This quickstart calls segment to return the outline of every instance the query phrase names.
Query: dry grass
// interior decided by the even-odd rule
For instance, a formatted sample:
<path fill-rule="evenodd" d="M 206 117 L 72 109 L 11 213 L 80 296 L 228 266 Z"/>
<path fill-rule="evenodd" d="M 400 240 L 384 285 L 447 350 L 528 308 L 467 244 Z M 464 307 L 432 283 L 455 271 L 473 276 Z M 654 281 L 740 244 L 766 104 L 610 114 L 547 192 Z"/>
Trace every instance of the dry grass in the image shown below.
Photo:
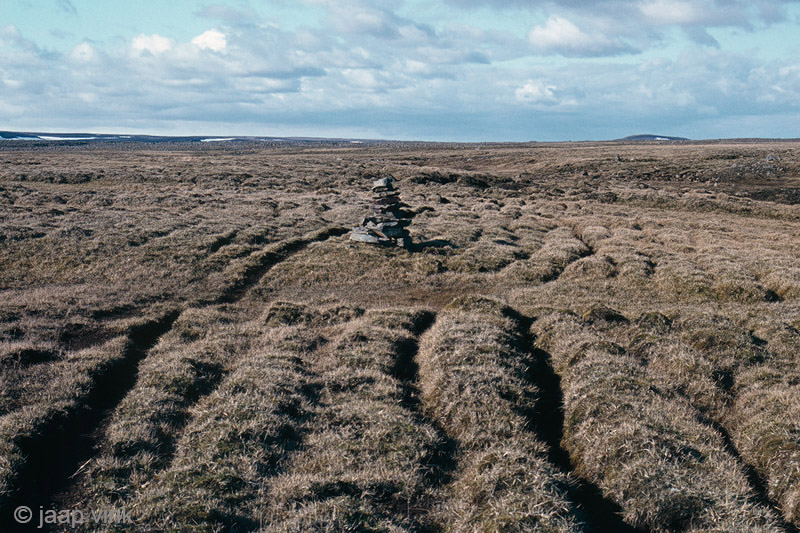
<path fill-rule="evenodd" d="M 800 423 L 800 411 L 796 397 L 800 391 L 796 378 L 787 379 L 781 373 L 764 371 L 741 377 L 749 383 L 739 391 L 731 420 L 734 441 L 745 460 L 754 465 L 765 480 L 768 495 L 779 504 L 786 521 L 800 525 L 800 445 L 798 441 L 797 428 Z"/>
<path fill-rule="evenodd" d="M 259 334 L 258 328 L 248 323 L 235 322 L 235 314 L 223 307 L 219 308 L 191 309 L 183 312 L 170 332 L 153 348 L 152 353 L 139 367 L 137 381 L 114 411 L 104 435 L 104 450 L 91 464 L 85 465 L 84 486 L 82 490 L 94 505 L 112 506 L 129 504 L 132 496 L 170 463 L 178 437 L 187 420 L 190 407 L 216 387 L 221 379 L 234 365 L 239 355 L 247 352 L 249 345 Z"/>
<path fill-rule="evenodd" d="M 213 531 L 235 527 L 250 529 L 258 524 L 255 507 L 264 477 L 274 473 L 280 462 L 298 442 L 301 420 L 308 408 L 309 400 L 303 389 L 306 380 L 304 366 L 299 357 L 314 342 L 295 328 L 282 328 L 266 334 L 254 342 L 246 354 L 239 358 L 235 367 L 220 383 L 217 389 L 191 407 L 188 414 L 190 419 L 176 443 L 174 455 L 166 468 L 155 475 L 131 479 L 137 491 L 130 500 L 130 509 L 139 522 L 160 529 L 167 529 L 175 523 L 198 530 Z"/>
<path fill-rule="evenodd" d="M 307 427 L 303 447 L 285 467 L 285 473 L 275 479 L 262 499 L 264 528 L 269 531 L 384 531 L 421 530 L 427 526 L 426 505 L 431 496 L 427 487 L 436 474 L 435 456 L 442 443 L 435 429 L 423 421 L 408 402 L 409 391 L 401 377 L 406 371 L 404 366 L 410 364 L 407 351 L 413 350 L 414 342 L 408 335 L 418 330 L 419 322 L 426 317 L 407 312 L 374 312 L 334 330 L 332 340 L 314 356 L 313 362 L 319 393 Z"/>
<path fill-rule="evenodd" d="M 688 334 L 698 349 L 711 360 L 723 362 L 719 366 L 731 376 L 730 405 L 721 419 L 723 425 L 727 428 L 736 447 L 748 463 L 754 466 L 763 478 L 767 495 L 778 503 L 786 521 L 800 525 L 800 445 L 797 438 L 800 425 L 800 411 L 796 399 L 800 389 L 800 366 L 797 361 L 797 352 L 800 347 L 800 339 L 796 328 L 788 324 L 770 323 L 757 332 L 766 338 L 762 339 L 717 317 L 710 325 L 690 328 Z"/>
<path fill-rule="evenodd" d="M 64 358 L 45 366 L 46 372 L 39 372 L 39 368 L 16 374 L 16 383 L 4 382 L 4 389 L 13 391 L 13 401 L 8 413 L 3 414 L 0 433 L 2 440 L 0 483 L 0 508 L 4 509 L 18 498 L 18 493 L 28 498 L 34 497 L 37 482 L 46 486 L 53 481 L 47 478 L 56 474 L 63 450 L 55 454 L 48 450 L 50 442 L 68 439 L 77 439 L 89 420 L 91 411 L 103 406 L 107 396 L 115 393 L 107 387 L 122 376 L 126 369 L 138 356 L 137 351 L 151 330 L 169 320 L 165 316 L 156 319 L 133 322 L 127 326 L 125 335 L 117 337 L 99 346 L 67 354 Z M 15 409 L 15 403 L 23 406 Z"/>
<path fill-rule="evenodd" d="M 423 401 L 429 413 L 457 443 L 460 453 L 459 467 L 439 514 L 447 531 L 580 531 L 582 527 L 575 505 L 568 496 L 571 480 L 547 460 L 547 446 L 532 433 L 526 413 L 534 412 L 537 391 L 528 378 L 529 362 L 521 350 L 520 325 L 513 317 L 510 309 L 494 301 L 475 297 L 455 299 L 438 317 L 435 324 L 423 340 L 420 351 L 420 382 Z"/>
<path fill-rule="evenodd" d="M 9 510 L 21 503 L 67 508 L 124 505 L 133 510 L 137 530 L 409 530 L 416 531 L 545 529 L 604 529 L 590 508 L 606 502 L 584 489 L 588 480 L 621 506 L 627 523 L 655 531 L 787 530 L 798 527 L 800 380 L 797 359 L 800 160 L 796 143 L 602 143 L 503 145 L 363 144 L 90 146 L 0 145 L 0 529 L 13 530 Z M 413 249 L 376 248 L 349 242 L 343 232 L 365 216 L 373 178 L 392 174 L 412 215 Z M 533 357 L 522 315 L 539 318 L 533 329 L 553 360 Z"/>
<path fill-rule="evenodd" d="M 755 502 L 755 495 L 740 465 L 727 451 L 723 437 L 710 426 L 700 422 L 698 413 L 685 401 L 663 394 L 642 363 L 617 344 L 608 341 L 603 333 L 570 313 L 555 313 L 541 318 L 533 325 L 539 345 L 552 354 L 555 370 L 560 376 L 565 398 L 564 444 L 576 465 L 577 472 L 598 484 L 606 494 L 623 508 L 626 520 L 634 526 L 656 531 L 780 531 L 779 525 L 770 509 Z"/>
<path fill-rule="evenodd" d="M 505 274 L 513 279 L 535 284 L 547 282 L 556 278 L 572 263 L 589 254 L 591 250 L 570 229 L 561 227 L 553 230 L 543 237 L 543 244 L 528 261 L 521 261 L 506 269 Z"/>

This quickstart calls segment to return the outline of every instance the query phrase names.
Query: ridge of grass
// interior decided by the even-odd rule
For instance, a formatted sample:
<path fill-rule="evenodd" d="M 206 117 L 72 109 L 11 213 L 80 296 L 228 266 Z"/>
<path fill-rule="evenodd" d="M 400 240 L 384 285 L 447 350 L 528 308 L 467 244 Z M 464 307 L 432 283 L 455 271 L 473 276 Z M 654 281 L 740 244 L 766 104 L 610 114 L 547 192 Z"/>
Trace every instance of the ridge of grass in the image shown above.
<path fill-rule="evenodd" d="M 263 528 L 268 531 L 425 531 L 429 529 L 428 511 L 432 481 L 441 474 L 437 458 L 444 444 L 436 429 L 425 421 L 409 402 L 409 386 L 404 379 L 408 370 L 408 352 L 415 350 L 415 340 L 408 335 L 418 333 L 430 321 L 429 314 L 388 309 L 371 309 L 363 317 L 333 328 L 331 341 L 315 355 L 313 365 L 318 381 L 318 397 L 302 448 L 295 452 L 282 474 L 276 478 L 262 498 Z"/>
<path fill-rule="evenodd" d="M 246 352 L 250 342 L 260 334 L 258 328 L 251 323 L 234 323 L 235 315 L 230 309 L 220 308 L 194 308 L 184 311 L 139 367 L 136 384 L 122 400 L 112 414 L 104 434 L 103 447 L 92 461 L 86 465 L 79 486 L 84 503 L 100 508 L 126 505 L 132 495 L 170 462 L 176 441 L 187 420 L 188 411 L 191 406 L 214 389 L 234 364 L 239 355 Z"/>
<path fill-rule="evenodd" d="M 582 531 L 584 526 L 575 505 L 568 498 L 571 480 L 548 461 L 547 446 L 531 432 L 526 414 L 534 411 L 538 392 L 528 379 L 528 362 L 520 349 L 519 325 L 510 309 L 495 301 L 476 297 L 462 297 L 453 301 L 439 314 L 435 323 L 422 340 L 419 355 L 421 393 L 424 407 L 457 444 L 459 451 L 458 469 L 437 517 L 446 531 Z"/>
<path fill-rule="evenodd" d="M 83 447 L 93 445 L 84 438 L 96 429 L 101 420 L 102 411 L 114 406 L 121 391 L 124 392 L 132 372 L 149 347 L 177 316 L 177 311 L 170 311 L 166 315 L 129 321 L 124 334 L 98 346 L 71 353 L 64 359 L 53 364 L 52 372 L 57 376 L 31 391 L 24 407 L 4 415 L 0 424 L 0 464 L 4 465 L 0 473 L 0 512 L 5 521 L 11 514 L 6 512 L 17 501 L 30 506 L 49 503 L 41 499 L 48 499 L 87 452 Z M 48 444 L 54 441 L 69 442 L 55 453 L 48 450 Z"/>
<path fill-rule="evenodd" d="M 138 527 L 142 525 L 165 531 L 176 525 L 198 531 L 215 531 L 233 528 L 253 529 L 259 524 L 254 506 L 266 480 L 278 472 L 285 457 L 302 439 L 300 427 L 312 400 L 305 387 L 308 381 L 307 371 L 300 356 L 313 348 L 316 340 L 296 327 L 282 327 L 269 330 L 253 342 L 246 354 L 242 354 L 216 389 L 189 409 L 190 418 L 175 446 L 175 452 L 170 465 L 139 486 L 130 504 L 130 510 Z"/>
<path fill-rule="evenodd" d="M 760 503 L 736 459 L 727 452 L 724 438 L 712 427 L 700 422 L 700 414 L 685 401 L 665 394 L 649 376 L 641 361 L 575 315 L 567 312 L 555 312 L 537 319 L 532 328 L 539 346 L 550 354 L 564 391 L 564 446 L 569 452 L 578 474 L 598 485 L 606 495 L 622 507 L 625 520 L 633 526 L 658 531 L 781 531 L 779 522 L 769 507 Z"/>

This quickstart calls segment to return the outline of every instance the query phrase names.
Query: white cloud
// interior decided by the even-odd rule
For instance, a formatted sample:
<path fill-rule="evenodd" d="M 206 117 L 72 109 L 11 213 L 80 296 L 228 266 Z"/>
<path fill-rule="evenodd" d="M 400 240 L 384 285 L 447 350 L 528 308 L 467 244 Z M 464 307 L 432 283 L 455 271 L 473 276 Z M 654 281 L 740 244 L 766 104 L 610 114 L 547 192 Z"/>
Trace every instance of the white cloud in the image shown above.
<path fill-rule="evenodd" d="M 648 22 L 658 25 L 678 25 L 695 24 L 701 20 L 701 12 L 694 3 L 688 1 L 678 0 L 654 0 L 644 3 L 638 7 Z"/>
<path fill-rule="evenodd" d="M 211 29 L 195 37 L 191 41 L 191 43 L 200 48 L 210 50 L 217 52 L 220 52 L 226 48 L 227 44 L 227 40 L 225 34 L 215 29 Z"/>
<path fill-rule="evenodd" d="M 70 58 L 74 61 L 79 62 L 90 62 L 96 59 L 97 53 L 93 47 L 88 43 L 84 42 L 74 47 L 70 54 Z"/>
<path fill-rule="evenodd" d="M 132 39 L 131 46 L 134 51 L 140 53 L 145 51 L 155 55 L 161 54 L 171 49 L 174 43 L 171 39 L 156 34 L 150 35 L 141 34 Z"/>
<path fill-rule="evenodd" d="M 467 26 L 464 22 L 415 20 L 412 10 L 386 0 L 318 0 L 325 14 L 297 30 L 257 21 L 245 23 L 236 12 L 204 10 L 225 20 L 207 24 L 216 27 L 192 38 L 172 40 L 170 36 L 142 34 L 130 40 L 127 52 L 90 40 L 64 51 L 38 47 L 12 26 L 0 27 L 0 109 L 13 110 L 4 116 L 40 121 L 46 128 L 87 129 L 98 124 L 113 131 L 133 129 L 157 132 L 198 121 L 213 135 L 250 133 L 261 124 L 302 124 L 315 134 L 374 131 L 372 136 L 431 138 L 509 139 L 602 137 L 609 128 L 623 128 L 618 137 L 640 130 L 679 134 L 700 117 L 800 115 L 800 72 L 794 59 L 770 62 L 691 44 L 686 35 L 698 42 L 708 26 L 737 23 L 742 13 L 758 14 L 765 0 L 744 8 L 744 0 L 612 0 L 515 3 L 516 7 Z M 689 51 L 677 59 L 675 49 L 612 61 L 526 58 L 540 53 L 579 58 L 619 54 L 655 46 L 666 38 Z M 506 16 L 517 16 L 523 8 L 548 13 L 527 35 L 495 26 Z M 728 134 L 746 136 L 743 130 Z"/>
<path fill-rule="evenodd" d="M 380 85 L 373 72 L 361 69 L 347 69 L 341 72 L 342 74 L 354 87 L 362 89 L 376 89 Z"/>
<path fill-rule="evenodd" d="M 378 11 L 360 11 L 352 14 L 348 22 L 353 25 L 349 28 L 372 33 L 381 33 L 385 31 L 385 28 L 390 26 L 384 14 Z"/>
<path fill-rule="evenodd" d="M 532 29 L 529 34 L 529 39 L 535 46 L 543 48 L 563 48 L 573 46 L 583 47 L 591 43 L 592 39 L 575 25 L 570 21 L 558 16 L 551 16 L 544 26 L 537 26 Z"/>
<path fill-rule="evenodd" d="M 547 84 L 540 80 L 529 81 L 523 86 L 516 89 L 515 94 L 517 100 L 521 102 L 532 104 L 556 104 L 558 101 L 554 93 L 557 88 L 556 86 Z"/>
<path fill-rule="evenodd" d="M 433 74 L 434 70 L 430 64 L 420 61 L 409 59 L 401 62 L 399 67 L 407 74 L 414 76 L 420 76 L 427 77 Z"/>
<path fill-rule="evenodd" d="M 336 31 L 346 34 L 366 34 L 381 38 L 397 38 L 399 30 L 398 19 L 389 12 L 371 7 L 367 5 L 361 6 L 354 6 L 346 3 L 339 5 L 335 4 L 329 5 L 328 19 L 330 24 Z"/>
<path fill-rule="evenodd" d="M 21 34 L 18 28 L 13 25 L 7 25 L 5 26 L 0 26 L 0 40 L 9 43 L 16 42 L 22 38 Z"/>
<path fill-rule="evenodd" d="M 9 25 L 5 26 L 0 26 L 0 44 L 5 44 L 6 46 L 15 48 L 30 53 L 38 53 L 39 51 L 38 47 L 31 41 L 25 38 L 17 27 L 13 25 Z"/>
<path fill-rule="evenodd" d="M 529 41 L 537 51 L 546 54 L 559 54 L 567 56 L 590 56 L 611 55 L 633 51 L 632 47 L 617 39 L 610 38 L 597 31 L 589 33 L 581 29 L 571 21 L 557 15 L 552 15 L 544 25 L 535 26 L 528 34 Z"/>
<path fill-rule="evenodd" d="M 4 86 L 8 87 L 9 89 L 16 90 L 20 89 L 23 86 L 23 82 L 21 80 L 17 79 L 0 78 Z"/>
<path fill-rule="evenodd" d="M 602 56 L 647 49 L 660 47 L 666 42 L 674 42 L 668 30 L 679 27 L 692 42 L 712 47 L 721 46 L 707 30 L 718 28 L 736 28 L 748 31 L 759 31 L 779 22 L 793 21 L 791 6 L 799 4 L 796 0 L 598 0 L 590 2 L 583 0 L 545 0 L 533 2 L 529 0 L 445 0 L 450 4 L 465 8 L 478 8 L 491 9 L 506 17 L 532 17 L 547 15 L 549 20 L 533 29 L 533 38 L 539 52 L 560 54 L 570 56 Z M 578 40 L 571 46 L 561 38 L 568 35 Z"/>

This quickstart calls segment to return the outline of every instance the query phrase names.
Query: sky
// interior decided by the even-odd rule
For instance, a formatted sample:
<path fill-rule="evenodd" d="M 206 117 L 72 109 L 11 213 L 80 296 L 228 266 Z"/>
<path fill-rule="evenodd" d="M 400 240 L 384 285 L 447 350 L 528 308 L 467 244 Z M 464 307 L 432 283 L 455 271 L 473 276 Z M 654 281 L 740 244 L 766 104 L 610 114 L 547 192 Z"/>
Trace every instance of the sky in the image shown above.
<path fill-rule="evenodd" d="M 173 135 L 209 135 L 300 136 L 443 141 L 537 141 L 602 140 L 646 133 L 702 139 L 743 137 L 800 138 L 800 0 L 439 0 L 124 0 L 0 0 L 0 130 Z"/>

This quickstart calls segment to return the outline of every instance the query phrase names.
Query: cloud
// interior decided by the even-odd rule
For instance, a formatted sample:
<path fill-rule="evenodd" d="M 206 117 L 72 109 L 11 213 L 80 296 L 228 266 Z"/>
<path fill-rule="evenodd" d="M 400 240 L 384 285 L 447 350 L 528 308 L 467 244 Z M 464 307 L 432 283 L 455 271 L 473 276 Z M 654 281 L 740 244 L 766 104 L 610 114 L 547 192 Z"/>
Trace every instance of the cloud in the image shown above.
<path fill-rule="evenodd" d="M 84 42 L 74 47 L 70 54 L 70 57 L 73 61 L 86 63 L 93 61 L 97 58 L 97 53 L 93 47 L 88 43 Z"/>
<path fill-rule="evenodd" d="M 368 33 L 380 37 L 393 38 L 399 36 L 398 26 L 387 13 L 376 10 L 360 10 L 348 14 L 346 17 L 337 17 L 336 22 L 338 28 L 346 32 L 361 33 Z"/>
<path fill-rule="evenodd" d="M 554 15 L 549 18 L 544 25 L 536 26 L 529 32 L 528 39 L 536 51 L 546 54 L 558 54 L 566 56 L 594 56 L 613 55 L 635 51 L 632 47 L 617 39 L 612 39 L 598 32 L 586 32 L 567 19 Z"/>
<path fill-rule="evenodd" d="M 13 25 L 9 25 L 5 26 L 0 26 L 0 43 L 6 44 L 6 46 L 33 53 L 39 53 L 40 51 L 35 43 L 25 38 L 17 27 Z"/>
<path fill-rule="evenodd" d="M 639 5 L 639 8 L 646 21 L 658 25 L 679 25 L 696 24 L 703 19 L 703 14 L 700 8 L 694 3 L 683 0 L 652 0 Z"/>
<path fill-rule="evenodd" d="M 22 37 L 21 33 L 17 27 L 13 25 L 8 25 L 4 26 L 0 26 L 0 39 L 6 42 L 14 42 L 19 41 Z"/>
<path fill-rule="evenodd" d="M 580 0 L 547 0 L 535 2 L 516 0 L 446 0 L 449 4 L 465 9 L 491 9 L 504 16 L 517 16 L 514 12 L 521 12 L 522 16 L 546 16 L 548 21 L 531 29 L 532 40 L 540 53 L 556 53 L 569 56 L 609 56 L 640 51 L 659 46 L 670 37 L 669 29 L 680 28 L 684 35 L 694 42 L 706 46 L 716 47 L 720 45 L 708 31 L 717 28 L 737 28 L 749 31 L 754 31 L 789 19 L 787 6 L 797 4 L 797 0 L 601 0 L 591 2 Z M 567 35 L 573 36 L 575 44 L 571 45 L 563 37 Z"/>
<path fill-rule="evenodd" d="M 559 102 L 555 96 L 556 86 L 546 84 L 540 80 L 529 81 L 522 87 L 516 89 L 515 94 L 517 100 L 524 103 L 535 104 L 555 104 Z"/>
<path fill-rule="evenodd" d="M 191 41 L 191 43 L 200 48 L 217 52 L 223 51 L 227 45 L 226 35 L 216 29 L 211 29 L 195 37 Z"/>
<path fill-rule="evenodd" d="M 141 34 L 133 38 L 131 44 L 132 50 L 137 53 L 148 52 L 153 55 L 159 55 L 171 49 L 174 43 L 171 39 L 156 34 L 148 35 Z"/>
<path fill-rule="evenodd" d="M 765 5 L 734 0 L 710 0 L 705 3 L 676 0 L 510 3 L 502 13 L 470 25 L 465 17 L 437 21 L 421 19 L 388 0 L 304 0 L 325 11 L 309 25 L 296 30 L 241 17 L 245 4 L 227 12 L 219 5 L 206 6 L 197 13 L 217 20 L 190 37 L 147 33 L 135 36 L 119 49 L 88 39 L 62 51 L 38 47 L 13 26 L 0 26 L 0 119 L 21 129 L 62 128 L 160 131 L 199 128 L 211 133 L 242 134 L 263 132 L 267 127 L 319 135 L 490 140 L 608 138 L 642 130 L 699 136 L 692 128 L 710 128 L 714 118 L 800 116 L 800 71 L 794 58 L 771 62 L 687 41 L 712 43 L 708 28 L 744 23 L 742 13 L 759 14 Z M 511 9 L 534 9 L 542 21 L 515 34 L 498 26 L 505 16 L 518 17 Z M 687 48 L 686 54 L 633 53 L 654 46 L 666 36 Z M 605 61 L 602 56 L 631 53 L 630 57 Z M 746 136 L 748 132 L 731 130 L 725 136 Z M 562 55 L 542 60 L 534 55 Z"/>
<path fill-rule="evenodd" d="M 326 25 L 338 34 L 347 35 L 357 34 L 385 39 L 395 39 L 399 37 L 403 21 L 391 11 L 369 3 L 355 0 L 337 2 L 332 0 L 317 0 L 309 3 L 322 5 L 326 11 Z"/>
<path fill-rule="evenodd" d="M 684 32 L 689 39 L 695 43 L 715 48 L 720 48 L 719 42 L 704 28 L 700 26 L 690 26 L 684 28 Z"/>
<path fill-rule="evenodd" d="M 429 26 L 398 15 L 394 11 L 398 5 L 391 2 L 356 0 L 305 0 L 306 3 L 322 6 L 326 12 L 326 25 L 335 32 L 342 35 L 359 35 L 388 40 L 396 40 L 401 39 L 407 42 L 425 40 L 435 36 L 434 30 Z"/>

